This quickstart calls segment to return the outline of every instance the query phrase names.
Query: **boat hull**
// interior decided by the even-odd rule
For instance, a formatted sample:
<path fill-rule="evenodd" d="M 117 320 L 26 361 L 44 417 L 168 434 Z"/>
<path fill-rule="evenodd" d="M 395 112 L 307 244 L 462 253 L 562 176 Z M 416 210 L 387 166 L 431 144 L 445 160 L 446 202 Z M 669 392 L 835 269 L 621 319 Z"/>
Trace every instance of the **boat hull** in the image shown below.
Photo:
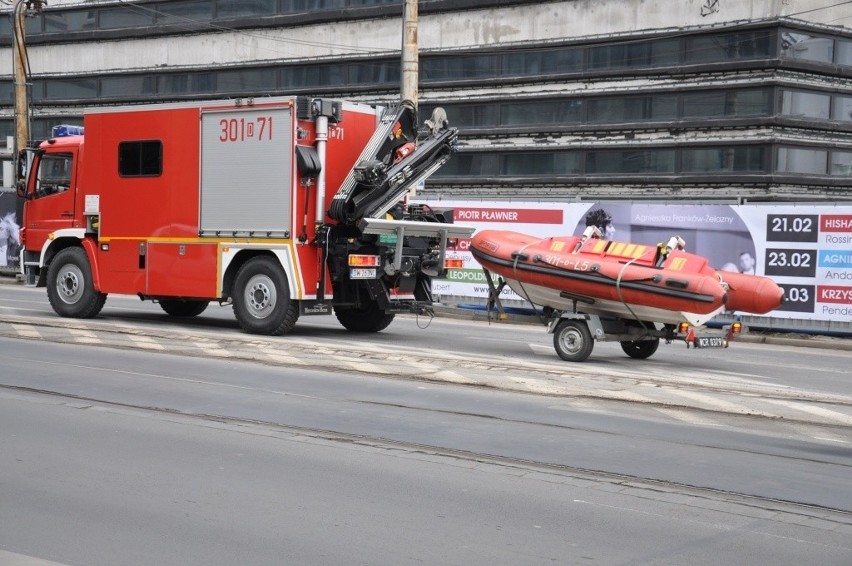
<path fill-rule="evenodd" d="M 596 238 L 564 237 L 542 239 L 512 231 L 485 230 L 474 234 L 471 243 L 472 254 L 484 268 L 502 277 L 517 294 L 534 304 L 559 310 L 613 315 L 624 318 L 675 324 L 686 322 L 695 325 L 703 324 L 722 311 L 735 309 L 751 312 L 767 312 L 779 306 L 784 292 L 769 278 L 735 274 L 724 277 L 709 265 L 706 258 L 682 250 L 609 241 Z"/>

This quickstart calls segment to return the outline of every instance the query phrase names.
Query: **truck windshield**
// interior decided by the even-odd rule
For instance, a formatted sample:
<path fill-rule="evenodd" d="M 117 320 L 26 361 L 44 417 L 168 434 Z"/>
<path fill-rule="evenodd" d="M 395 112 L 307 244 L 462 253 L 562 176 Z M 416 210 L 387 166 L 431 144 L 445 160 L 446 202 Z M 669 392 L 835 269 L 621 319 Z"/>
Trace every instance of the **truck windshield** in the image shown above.
<path fill-rule="evenodd" d="M 39 162 L 37 175 L 35 196 L 38 198 L 66 191 L 71 186 L 72 154 L 43 154 Z"/>

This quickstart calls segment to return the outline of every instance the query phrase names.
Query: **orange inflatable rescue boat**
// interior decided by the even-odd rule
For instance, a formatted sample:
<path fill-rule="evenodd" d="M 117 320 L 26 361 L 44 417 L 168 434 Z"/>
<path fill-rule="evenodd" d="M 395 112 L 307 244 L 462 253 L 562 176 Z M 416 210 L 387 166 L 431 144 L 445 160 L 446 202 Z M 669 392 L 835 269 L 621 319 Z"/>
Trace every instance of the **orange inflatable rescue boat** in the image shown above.
<path fill-rule="evenodd" d="M 671 324 L 688 323 L 699 327 L 724 310 L 763 314 L 777 308 L 783 302 L 783 290 L 773 281 L 766 277 L 719 271 L 710 266 L 707 258 L 684 251 L 684 241 L 675 235 L 666 244 L 648 245 L 619 242 L 602 239 L 600 230 L 591 225 L 582 236 L 540 238 L 511 231 L 486 230 L 475 233 L 471 242 L 471 252 L 483 268 L 502 277 L 517 294 L 533 304 L 561 311 L 605 314 L 623 318 Z"/>

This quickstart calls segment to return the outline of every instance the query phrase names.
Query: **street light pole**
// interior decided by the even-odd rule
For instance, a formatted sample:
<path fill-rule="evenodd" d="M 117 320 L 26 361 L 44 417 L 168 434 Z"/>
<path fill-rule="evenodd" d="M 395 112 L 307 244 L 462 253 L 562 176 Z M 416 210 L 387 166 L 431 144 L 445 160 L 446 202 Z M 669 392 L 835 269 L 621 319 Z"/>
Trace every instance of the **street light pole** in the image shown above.
<path fill-rule="evenodd" d="M 419 60 L 418 55 L 418 0 L 405 0 L 403 11 L 403 26 L 401 72 L 401 101 L 410 101 L 416 111 L 418 103 Z"/>
<path fill-rule="evenodd" d="M 13 54 L 15 107 L 16 145 L 16 151 L 25 148 L 29 141 L 29 90 L 27 66 L 27 58 L 25 36 L 25 17 L 28 10 L 41 11 L 43 2 L 39 0 L 16 0 L 13 15 Z"/>

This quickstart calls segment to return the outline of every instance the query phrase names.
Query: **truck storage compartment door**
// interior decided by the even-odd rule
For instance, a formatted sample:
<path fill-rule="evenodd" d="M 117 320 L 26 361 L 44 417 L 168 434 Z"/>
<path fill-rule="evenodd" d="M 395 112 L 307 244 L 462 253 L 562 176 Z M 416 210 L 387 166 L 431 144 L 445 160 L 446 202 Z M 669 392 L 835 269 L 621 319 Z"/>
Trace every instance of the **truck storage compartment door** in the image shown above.
<path fill-rule="evenodd" d="M 201 298 L 215 298 L 219 296 L 217 267 L 218 247 L 217 243 L 184 242 L 148 242 L 147 274 L 147 294 L 151 296 L 167 296 Z"/>
<path fill-rule="evenodd" d="M 275 238 L 290 238 L 292 233 L 293 162 L 294 158 L 292 108 L 251 108 L 203 112 L 201 119 L 201 145 L 200 235 Z"/>

